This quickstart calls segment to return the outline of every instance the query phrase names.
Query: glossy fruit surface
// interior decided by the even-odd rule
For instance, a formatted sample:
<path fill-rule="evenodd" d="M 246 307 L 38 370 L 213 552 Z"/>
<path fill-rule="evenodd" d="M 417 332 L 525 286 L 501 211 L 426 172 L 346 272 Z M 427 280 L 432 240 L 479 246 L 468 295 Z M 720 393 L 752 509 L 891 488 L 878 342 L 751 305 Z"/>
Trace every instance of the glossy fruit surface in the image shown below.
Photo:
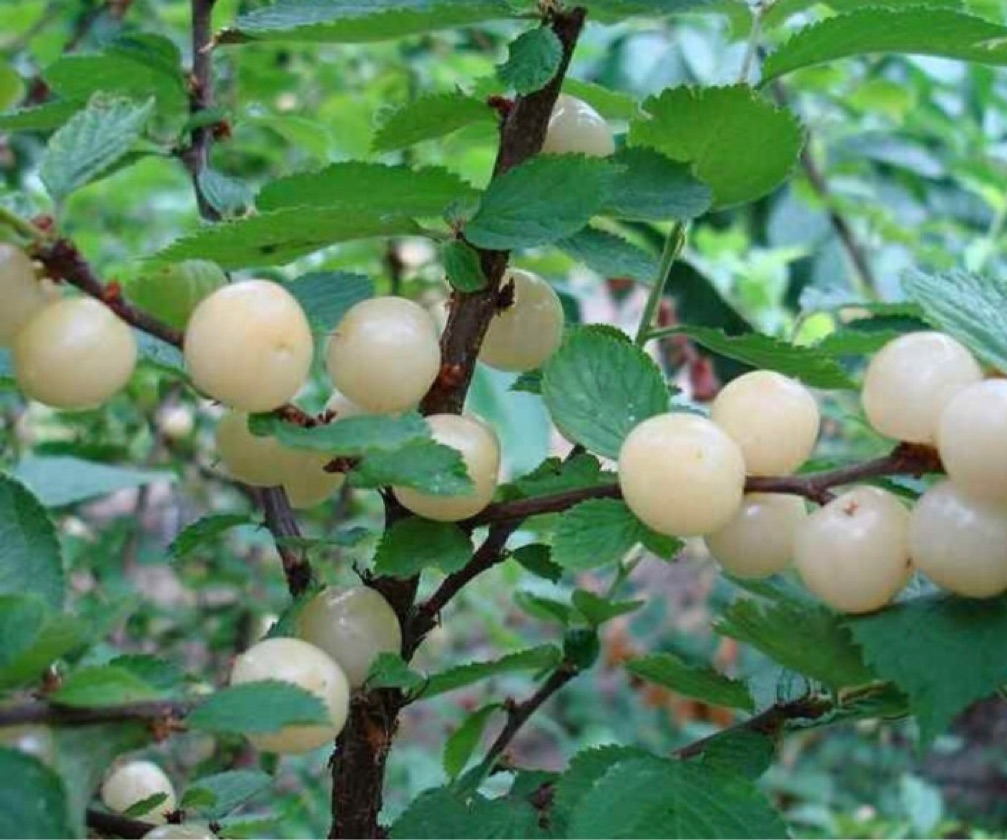
<path fill-rule="evenodd" d="M 166 799 L 143 815 L 136 815 L 136 818 L 160 824 L 165 822 L 165 814 L 174 810 L 177 806 L 175 790 L 170 780 L 162 769 L 155 763 L 148 761 L 130 761 L 115 768 L 106 778 L 101 788 L 101 798 L 106 807 L 117 813 L 123 813 L 137 803 L 159 794 L 166 794 Z"/>
<path fill-rule="evenodd" d="M 480 351 L 479 360 L 490 366 L 503 371 L 522 372 L 540 368 L 560 346 L 563 332 L 564 314 L 560 299 L 549 283 L 537 275 L 518 269 L 510 269 L 504 277 L 504 284 L 511 282 L 513 289 L 513 304 L 495 315 L 490 324 Z"/>
<path fill-rule="evenodd" d="M 591 106 L 583 100 L 566 94 L 560 94 L 551 114 L 542 152 L 546 154 L 581 154 L 589 156 L 606 157 L 612 155 L 616 149 L 612 129 L 604 118 Z"/>
<path fill-rule="evenodd" d="M 724 527 L 706 536 L 705 541 L 709 551 L 726 571 L 739 577 L 763 577 L 782 571 L 792 560 L 795 535 L 798 528 L 807 518 L 806 504 L 801 497 L 791 495 L 753 493 L 744 496 L 740 509 Z"/>
<path fill-rule="evenodd" d="M 980 498 L 1007 502 L 1007 380 L 993 379 L 971 385 L 963 389 L 950 401 L 942 414 L 938 431 L 938 449 L 945 469 L 954 482 L 971 495 Z"/>
<path fill-rule="evenodd" d="M 218 424 L 215 435 L 216 449 L 221 461 L 231 475 L 238 480 L 255 487 L 279 486 L 283 481 L 286 453 L 275 438 L 254 436 L 248 428 L 248 415 L 243 412 L 231 410 L 222 417 Z"/>
<path fill-rule="evenodd" d="M 0 346 L 10 346 L 18 333 L 36 313 L 46 306 L 50 301 L 36 275 L 31 261 L 25 252 L 13 244 L 0 243 L 0 319 Z"/>

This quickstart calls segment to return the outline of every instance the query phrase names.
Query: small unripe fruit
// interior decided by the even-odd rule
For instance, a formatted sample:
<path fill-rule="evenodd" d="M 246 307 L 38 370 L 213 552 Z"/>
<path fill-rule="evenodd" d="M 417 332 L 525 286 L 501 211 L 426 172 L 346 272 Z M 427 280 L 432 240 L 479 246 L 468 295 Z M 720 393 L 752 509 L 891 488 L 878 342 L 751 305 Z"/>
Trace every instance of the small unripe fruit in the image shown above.
<path fill-rule="evenodd" d="M 708 534 L 725 526 L 737 512 L 741 504 L 745 479 L 745 466 L 740 448 L 725 432 L 708 419 L 687 413 L 668 413 L 649 418 L 635 427 L 623 443 L 619 457 L 619 481 L 624 499 L 634 514 L 652 529 L 663 534 L 684 537 Z"/>
<path fill-rule="evenodd" d="M 345 474 L 325 472 L 324 467 L 333 459 L 325 454 L 307 450 L 284 449 L 281 464 L 282 485 L 293 508 L 299 510 L 305 510 L 316 506 L 329 499 L 342 485 L 345 479 Z"/>
<path fill-rule="evenodd" d="M 13 347 L 15 377 L 21 390 L 29 397 L 54 408 L 65 409 L 84 409 L 96 407 L 114 395 L 126 385 L 136 365 L 137 347 L 132 330 L 109 309 L 91 297 L 61 299 L 40 310 L 17 335 Z"/>
<path fill-rule="evenodd" d="M 261 641 L 236 658 L 231 676 L 231 685 L 270 680 L 278 680 L 291 683 L 316 695 L 327 706 L 331 725 L 292 725 L 271 733 L 248 734 L 248 739 L 259 750 L 284 754 L 296 754 L 308 752 L 334 740 L 345 724 L 348 715 L 350 690 L 345 675 L 336 663 L 322 650 L 300 639 L 286 638 L 274 638 Z"/>
<path fill-rule="evenodd" d="M 268 487 L 282 485 L 287 453 L 274 438 L 253 435 L 248 428 L 248 415 L 242 412 L 229 410 L 218 423 L 215 437 L 217 452 L 223 464 L 234 478 L 255 487 Z"/>
<path fill-rule="evenodd" d="M 24 251 L 12 244 L 0 243 L 0 319 L 0 346 L 10 346 L 18 333 L 29 321 L 32 317 L 50 302 L 41 283 L 37 280 L 31 260 Z"/>
<path fill-rule="evenodd" d="M 302 386 L 309 372 L 313 354 L 313 340 L 309 323 L 297 300 L 280 285 L 262 280 L 249 280 L 224 286 L 211 294 L 198 305 L 190 318 L 186 332 L 184 350 L 187 368 L 195 385 L 207 395 L 230 407 L 249 412 L 265 412 L 276 408 L 291 399 Z"/>
<path fill-rule="evenodd" d="M 949 402 L 942 415 L 938 429 L 938 448 L 944 468 L 953 481 L 969 494 L 979 498 L 996 500 L 1007 503 L 1007 380 L 992 379 L 971 385 L 963 389 Z"/>
<path fill-rule="evenodd" d="M 512 268 L 504 277 L 504 283 L 511 282 L 513 286 L 513 304 L 496 314 L 491 321 L 478 358 L 489 366 L 503 371 L 522 372 L 539 368 L 558 349 L 562 340 L 564 313 L 559 297 L 548 282 L 534 273 Z"/>
<path fill-rule="evenodd" d="M 209 825 L 201 823 L 184 823 L 180 824 L 166 824 L 155 828 L 143 835 L 144 840 L 213 840 L 217 837 L 210 829 Z"/>
<path fill-rule="evenodd" d="M 495 432 L 485 424 L 473 418 L 447 414 L 426 417 L 435 441 L 460 452 L 474 487 L 465 495 L 445 496 L 432 495 L 408 488 L 393 487 L 394 495 L 403 506 L 419 516 L 436 521 L 459 521 L 475 515 L 490 503 L 497 487 L 500 463 L 500 447 Z"/>
<path fill-rule="evenodd" d="M 983 378 L 980 366 L 970 352 L 953 338 L 938 332 L 917 332 L 904 335 L 886 344 L 871 361 L 866 372 L 862 392 L 864 410 L 872 427 L 882 435 L 902 441 L 927 444 L 935 442 L 940 416 L 947 404 L 959 391 Z"/>
<path fill-rule="evenodd" d="M 615 152 L 615 142 L 611 128 L 607 122 L 596 110 L 583 100 L 566 94 L 560 94 L 551 114 L 545 140 L 542 147 L 542 152 L 548 154 L 559 154 L 570 153 L 590 156 L 607 157 Z"/>
<path fill-rule="evenodd" d="M 175 405 L 162 408 L 158 413 L 158 425 L 161 431 L 168 440 L 176 441 L 188 438 L 195 429 L 195 419 L 193 411 L 190 407 L 183 405 Z"/>
<path fill-rule="evenodd" d="M 330 337 L 326 354 L 327 368 L 333 385 L 350 400 L 365 410 L 376 413 L 395 413 L 417 406 L 438 375 L 441 357 L 436 327 L 429 313 L 419 305 L 402 297 L 381 297 L 362 301 L 348 311 Z"/>
<path fill-rule="evenodd" d="M 164 266 L 138 276 L 129 283 L 126 289 L 127 297 L 138 306 L 174 328 L 184 330 L 196 306 L 211 293 L 227 284 L 227 276 L 215 263 L 203 260 L 189 260 Z"/>
<path fill-rule="evenodd" d="M 745 374 L 728 383 L 716 397 L 711 407 L 711 419 L 737 443 L 743 452 L 747 473 L 754 475 L 779 475 L 791 473 L 807 460 L 813 449 L 820 429 L 820 413 L 813 395 L 798 381 L 772 371 L 761 370 Z"/>
<path fill-rule="evenodd" d="M 804 500 L 797 496 L 781 494 L 753 494 L 745 495 L 737 513 L 724 527 L 706 536 L 705 541 L 710 552 L 727 572 L 742 578 L 754 578 L 767 576 L 782 571 L 792 561 L 795 533 L 808 516 Z"/>
<path fill-rule="evenodd" d="M 952 481 L 943 481 L 930 488 L 917 502 L 910 519 L 910 547 L 914 565 L 937 585 L 947 590 L 967 597 L 982 598 L 996 596 L 1007 589 L 1007 503 L 977 499 L 969 496 Z"/>
<path fill-rule="evenodd" d="M 174 788 L 169 778 L 159 766 L 149 761 L 130 761 L 114 769 L 104 781 L 100 793 L 102 801 L 109 809 L 117 813 L 123 813 L 139 802 L 159 794 L 165 794 L 167 799 L 145 814 L 139 815 L 135 818 L 157 823 L 165 823 L 165 813 L 175 811 L 177 804 Z"/>
<path fill-rule="evenodd" d="M 908 541 L 909 513 L 891 493 L 872 487 L 858 487 L 841 495 L 810 516 L 797 530 L 794 547 L 794 564 L 808 589 L 833 608 L 850 613 L 864 613 L 878 609 L 888 603 L 907 583 L 912 571 Z"/>
<path fill-rule="evenodd" d="M 29 725 L 10 726 L 0 727 L 0 745 L 15 749 L 34 756 L 44 763 L 52 764 L 55 754 L 55 748 L 51 729 L 45 726 Z"/>
<path fill-rule="evenodd" d="M 402 642 L 401 627 L 393 609 L 380 593 L 370 587 L 360 586 L 346 589 L 331 587 L 318 594 L 306 605 L 299 618 L 299 636 L 328 653 L 344 671 L 351 687 L 356 688 L 363 684 L 373 663 L 381 653 L 400 653 Z"/>

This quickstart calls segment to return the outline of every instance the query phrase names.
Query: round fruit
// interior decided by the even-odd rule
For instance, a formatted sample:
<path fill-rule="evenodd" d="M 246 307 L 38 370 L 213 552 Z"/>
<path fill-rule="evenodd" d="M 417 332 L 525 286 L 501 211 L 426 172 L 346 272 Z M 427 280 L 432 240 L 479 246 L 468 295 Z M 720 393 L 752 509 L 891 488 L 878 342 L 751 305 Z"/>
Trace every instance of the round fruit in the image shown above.
<path fill-rule="evenodd" d="M 887 604 L 906 584 L 912 571 L 908 541 L 909 513 L 891 493 L 872 487 L 858 487 L 841 495 L 811 515 L 797 530 L 794 545 L 794 563 L 808 589 L 835 609 L 851 613 L 862 613 L 875 610 Z"/>
<path fill-rule="evenodd" d="M 373 663 L 381 653 L 400 653 L 402 641 L 400 624 L 393 609 L 380 593 L 370 587 L 360 586 L 346 589 L 329 587 L 313 598 L 299 615 L 299 636 L 328 653 L 342 669 L 353 689 L 363 684 Z"/>
<path fill-rule="evenodd" d="M 164 406 L 158 413 L 158 426 L 168 440 L 176 441 L 188 438 L 195 429 L 195 418 L 193 410 L 189 406 L 183 405 Z"/>
<path fill-rule="evenodd" d="M 60 300 L 39 311 L 18 334 L 13 345 L 13 357 L 15 376 L 21 390 L 29 397 L 54 408 L 67 409 L 84 409 L 98 406 L 125 386 L 133 372 L 137 356 L 137 346 L 131 329 L 103 304 L 91 298 L 79 297 Z"/>
<path fill-rule="evenodd" d="M 190 260 L 163 266 L 151 272 L 139 275 L 128 284 L 126 290 L 127 297 L 137 305 L 162 321 L 177 329 L 184 329 L 192 313 L 200 302 L 213 292 L 227 284 L 227 276 L 215 263 L 203 260 Z"/>
<path fill-rule="evenodd" d="M 402 487 L 393 487 L 394 495 L 403 506 L 419 516 L 429 519 L 448 522 L 459 521 L 475 515 L 490 503 L 497 487 L 500 463 L 500 447 L 495 432 L 483 423 L 473 418 L 447 414 L 426 417 L 434 441 L 460 451 L 473 487 L 467 494 L 452 496 L 433 495 Z"/>
<path fill-rule="evenodd" d="M 10 346 L 18 333 L 34 315 L 50 302 L 41 283 L 37 280 L 31 260 L 24 251 L 12 244 L 0 243 L 0 300 L 4 301 L 0 309 L 0 346 Z"/>
<path fill-rule="evenodd" d="M 805 502 L 798 496 L 779 494 L 753 494 L 745 495 L 737 513 L 724 527 L 706 536 L 705 541 L 710 552 L 727 572 L 742 578 L 763 577 L 782 571 L 792 560 L 795 534 L 798 528 L 807 518 Z"/>
<path fill-rule="evenodd" d="M 145 840 L 149 838 L 153 840 L 215 840 L 216 836 L 207 824 L 199 823 L 183 823 L 181 824 L 168 824 L 156 827 L 144 835 Z"/>
<path fill-rule="evenodd" d="M 31 725 L 21 725 L 0 728 L 0 745 L 15 749 L 34 756 L 44 763 L 51 764 L 55 755 L 55 750 L 52 732 L 48 727 Z"/>
<path fill-rule="evenodd" d="M 721 390 L 711 406 L 711 419 L 727 433 L 741 448 L 748 473 L 754 475 L 779 475 L 791 473 L 803 464 L 811 454 L 819 433 L 820 414 L 816 401 L 807 388 L 795 380 L 772 371 L 754 371 L 734 379 Z"/>
<path fill-rule="evenodd" d="M 363 301 L 353 306 L 345 315 L 329 339 L 326 356 L 329 375 L 335 387 L 364 410 L 376 413 L 393 413 L 413 408 L 419 403 L 438 375 L 441 357 L 436 327 L 429 313 L 419 305 L 402 297 L 381 297 Z"/>
<path fill-rule="evenodd" d="M 309 509 L 329 499 L 343 484 L 346 476 L 342 473 L 325 472 L 324 467 L 332 460 L 330 456 L 312 451 L 304 450 L 284 449 L 281 464 L 282 483 L 292 508 L 300 510 Z"/>
<path fill-rule="evenodd" d="M 307 319 L 297 300 L 280 285 L 264 280 L 248 280 L 224 286 L 211 294 L 197 306 L 188 322 L 184 347 L 186 364 L 195 385 L 209 396 L 228 406 L 249 412 L 265 412 L 276 408 L 291 399 L 302 386 L 308 374 L 313 354 L 312 333 Z"/>
<path fill-rule="evenodd" d="M 948 404 L 941 417 L 938 429 L 938 448 L 944 468 L 953 481 L 969 494 L 977 497 L 1007 502 L 1007 380 L 993 379 L 970 385 L 959 392 Z"/>
<path fill-rule="evenodd" d="M 869 422 L 880 434 L 902 441 L 918 443 L 935 443 L 940 416 L 947 404 L 959 391 L 983 378 L 980 366 L 970 352 L 952 337 L 936 332 L 917 332 L 904 335 L 886 344 L 872 360 L 867 368 L 862 393 L 862 401 Z"/>
<path fill-rule="evenodd" d="M 491 321 L 478 358 L 489 366 L 503 371 L 522 372 L 539 368 L 558 348 L 562 340 L 564 314 L 560 299 L 549 283 L 537 275 L 518 269 L 510 269 L 504 277 L 504 284 L 511 282 L 513 287 L 513 304 L 496 314 Z"/>
<path fill-rule="evenodd" d="M 911 555 L 915 566 L 936 584 L 949 591 L 969 597 L 980 598 L 992 597 L 1007 590 L 1007 503 L 976 499 L 967 495 L 952 481 L 943 481 L 931 488 L 920 498 L 911 516 L 909 534 Z"/>
<path fill-rule="evenodd" d="M 634 514 L 650 527 L 662 534 L 685 537 L 709 534 L 725 526 L 738 511 L 741 504 L 745 479 L 745 465 L 741 450 L 725 432 L 708 419 L 687 413 L 668 413 L 649 418 L 635 427 L 623 443 L 619 457 L 619 481 L 624 499 Z"/>
<path fill-rule="evenodd" d="M 149 761 L 132 761 L 120 765 L 109 774 L 102 785 L 100 793 L 103 803 L 111 810 L 117 813 L 123 813 L 139 802 L 159 794 L 165 794 L 166 798 L 145 814 L 133 815 L 137 818 L 157 823 L 165 823 L 165 814 L 175 810 L 177 804 L 174 788 L 169 778 L 157 764 Z"/>
<path fill-rule="evenodd" d="M 248 417 L 245 413 L 233 410 L 226 413 L 220 421 L 216 430 L 216 448 L 222 462 L 234 478 L 252 486 L 261 487 L 279 486 L 283 481 L 287 453 L 274 438 L 255 436 L 248 428 Z"/>
<path fill-rule="evenodd" d="M 611 128 L 605 119 L 592 107 L 582 100 L 572 96 L 560 94 L 550 116 L 546 137 L 542 147 L 542 153 L 553 154 L 575 153 L 590 156 L 607 157 L 615 152 L 615 142 Z"/>
<path fill-rule="evenodd" d="M 272 638 L 257 643 L 235 659 L 231 677 L 231 685 L 270 680 L 278 680 L 291 683 L 316 695 L 327 706 L 331 725 L 291 725 L 274 732 L 248 735 L 249 740 L 258 750 L 286 754 L 299 754 L 315 749 L 333 740 L 343 728 L 348 715 L 350 690 L 345 676 L 337 664 L 322 650 L 300 639 L 286 638 Z"/>

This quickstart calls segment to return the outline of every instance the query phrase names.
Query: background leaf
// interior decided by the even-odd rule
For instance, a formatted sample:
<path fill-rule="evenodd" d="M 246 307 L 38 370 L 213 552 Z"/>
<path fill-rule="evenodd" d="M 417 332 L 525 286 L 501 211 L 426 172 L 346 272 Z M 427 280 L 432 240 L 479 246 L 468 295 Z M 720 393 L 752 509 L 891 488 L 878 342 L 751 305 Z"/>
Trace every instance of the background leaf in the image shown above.
<path fill-rule="evenodd" d="M 35 757 L 10 749 L 0 747 L 0 776 L 4 781 L 0 788 L 0 837 L 51 838 L 69 838 L 77 835 L 68 820 L 68 808 L 65 789 L 59 777 Z"/>
<path fill-rule="evenodd" d="M 327 709 L 318 697 L 293 684 L 276 681 L 260 681 L 233 686 L 214 693 L 188 716 L 187 721 L 190 728 L 220 734 L 265 733 L 274 732 L 290 724 L 329 724 Z"/>
<path fill-rule="evenodd" d="M 430 521 L 414 517 L 398 521 L 383 535 L 375 556 L 375 570 L 378 574 L 404 578 L 417 574 L 429 567 L 435 567 L 446 573 L 461 569 L 471 557 L 472 547 L 470 539 L 455 524 Z"/>
<path fill-rule="evenodd" d="M 562 45 L 559 39 L 551 29 L 543 26 L 523 33 L 509 45 L 509 53 L 507 61 L 497 69 L 498 76 L 502 82 L 510 87 L 519 95 L 529 94 L 542 88 L 555 76 L 559 68 L 563 53 Z"/>
<path fill-rule="evenodd" d="M 64 575 L 62 555 L 55 529 L 45 510 L 36 498 L 19 482 L 0 474 L 0 593 L 18 594 L 30 592 L 40 597 L 49 605 L 58 610 L 62 607 L 64 596 Z"/>
<path fill-rule="evenodd" d="M 741 709 L 750 712 L 754 710 L 754 702 L 746 686 L 742 683 L 718 673 L 709 667 L 698 667 L 689 665 L 673 654 L 662 653 L 628 661 L 624 667 L 632 674 L 681 694 L 718 706 Z"/>

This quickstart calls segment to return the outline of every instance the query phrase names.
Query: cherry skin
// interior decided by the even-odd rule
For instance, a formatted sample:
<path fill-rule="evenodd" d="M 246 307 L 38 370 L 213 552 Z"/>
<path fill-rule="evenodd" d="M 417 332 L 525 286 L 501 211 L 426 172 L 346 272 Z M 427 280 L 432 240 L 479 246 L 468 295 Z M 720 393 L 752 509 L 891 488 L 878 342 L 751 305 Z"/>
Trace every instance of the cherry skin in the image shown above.
<path fill-rule="evenodd" d="M 546 154 L 580 154 L 597 157 L 607 157 L 615 152 L 615 141 L 611 128 L 605 119 L 591 106 L 581 99 L 565 94 L 560 94 L 551 114 L 542 151 Z"/>
<path fill-rule="evenodd" d="M 724 570 L 737 577 L 748 578 L 764 577 L 784 570 L 792 560 L 795 535 L 797 530 L 808 517 L 803 498 L 790 495 L 753 493 L 745 496 L 737 513 L 725 526 L 705 537 L 707 548 Z"/>
<path fill-rule="evenodd" d="M 101 798 L 106 807 L 117 813 L 124 813 L 135 804 L 158 794 L 166 794 L 165 800 L 146 813 L 136 818 L 160 824 L 165 822 L 165 814 L 175 810 L 177 806 L 175 790 L 169 778 L 159 766 L 149 761 L 130 761 L 115 768 L 106 778 L 101 788 Z"/>
<path fill-rule="evenodd" d="M 11 346 L 18 332 L 27 324 L 30 319 L 51 301 L 37 279 L 31 260 L 23 250 L 9 243 L 0 243 L 0 300 L 4 301 L 0 309 L 0 346 Z"/>
<path fill-rule="evenodd" d="M 499 370 L 514 372 L 524 372 L 541 367 L 561 345 L 563 331 L 564 315 L 560 299 L 549 283 L 537 275 L 518 269 L 510 269 L 504 277 L 504 284 L 512 283 L 513 301 L 511 306 L 498 312 L 491 321 L 478 357 L 484 364 Z"/>
<path fill-rule="evenodd" d="M 953 481 L 972 496 L 1007 503 L 1007 380 L 992 379 L 971 385 L 963 389 L 949 402 L 942 415 L 938 429 L 938 448 L 944 468 Z"/>

